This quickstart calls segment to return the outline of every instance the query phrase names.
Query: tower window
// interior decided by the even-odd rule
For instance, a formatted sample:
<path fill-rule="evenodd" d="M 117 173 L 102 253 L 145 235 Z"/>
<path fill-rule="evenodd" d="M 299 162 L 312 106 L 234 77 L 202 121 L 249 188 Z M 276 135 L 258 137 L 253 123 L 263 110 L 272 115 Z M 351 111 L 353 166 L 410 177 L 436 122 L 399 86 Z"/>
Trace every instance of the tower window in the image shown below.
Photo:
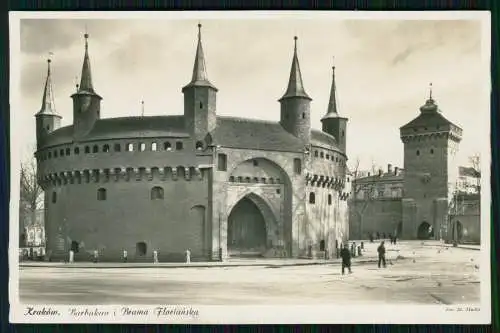
<path fill-rule="evenodd" d="M 90 153 L 90 147 L 89 146 L 85 146 L 85 150 L 84 148 L 86 154 L 89 153 Z"/>
<path fill-rule="evenodd" d="M 279 194 L 281 193 L 280 189 L 276 189 L 276 193 Z"/>
<path fill-rule="evenodd" d="M 318 157 L 318 153 L 319 154 L 317 150 L 314 152 L 314 156 L 317 157 Z"/>
<path fill-rule="evenodd" d="M 64 149 L 60 149 L 59 153 L 61 157 L 64 156 Z"/>
<path fill-rule="evenodd" d="M 258 166 L 258 161 L 257 160 L 253 160 L 253 166 Z"/>
<path fill-rule="evenodd" d="M 159 200 L 164 198 L 164 191 L 162 187 L 160 187 L 156 186 L 151 189 L 151 200 Z"/>
<path fill-rule="evenodd" d="M 416 152 L 417 157 L 418 156 L 420 155 L 420 151 L 418 149 Z"/>
<path fill-rule="evenodd" d="M 227 156 L 224 154 L 218 154 L 218 171 L 227 171 Z"/>
<path fill-rule="evenodd" d="M 120 152 L 121 150 L 121 145 L 119 143 L 115 143 L 114 146 L 114 151 L 116 152 Z"/>
<path fill-rule="evenodd" d="M 176 143 L 176 150 L 182 150 L 183 148 L 183 143 L 179 141 L 177 142 Z"/>
<path fill-rule="evenodd" d="M 65 155 L 68 156 L 70 155 L 70 148 L 66 148 L 65 151 Z"/>
<path fill-rule="evenodd" d="M 310 192 L 309 197 L 309 202 L 310 204 L 314 204 L 315 202 L 315 194 L 314 192 Z"/>
<path fill-rule="evenodd" d="M 203 103 L 201 102 L 199 102 L 199 108 L 202 109 L 203 107 Z"/>
<path fill-rule="evenodd" d="M 330 159 L 330 155 L 328 154 L 326 154 L 325 157 L 328 161 Z"/>
<path fill-rule="evenodd" d="M 330 194 L 328 194 L 328 205 L 331 205 L 332 203 L 332 195 Z"/>
<path fill-rule="evenodd" d="M 305 119 L 305 113 L 302 113 L 302 119 Z"/>
<path fill-rule="evenodd" d="M 202 150 L 203 148 L 203 143 L 201 141 L 197 141 L 195 146 L 196 150 Z"/>
<path fill-rule="evenodd" d="M 320 154 L 320 158 L 324 158 L 324 154 L 322 151 Z"/>
<path fill-rule="evenodd" d="M 48 158 L 50 159 L 52 157 L 52 153 L 50 152 L 48 152 Z"/>
<path fill-rule="evenodd" d="M 297 158 L 295 158 L 294 161 L 294 170 L 296 174 L 301 174 L 301 159 Z"/>
<path fill-rule="evenodd" d="M 134 147 L 132 143 L 128 143 L 130 144 L 127 144 L 127 150 L 128 152 L 132 152 L 134 148 Z"/>
<path fill-rule="evenodd" d="M 52 192 L 52 203 L 56 203 L 57 201 L 57 194 L 56 192 Z"/>
<path fill-rule="evenodd" d="M 164 150 L 169 151 L 173 150 L 172 149 L 171 143 L 169 142 L 165 142 L 164 145 Z"/>
<path fill-rule="evenodd" d="M 107 192 L 106 189 L 103 188 L 99 188 L 97 192 L 97 200 L 102 201 L 103 201 L 107 199 L 106 192 Z"/>
<path fill-rule="evenodd" d="M 103 147 L 103 152 L 107 153 L 108 151 L 109 153 L 110 148 L 108 144 L 105 144 Z"/>
<path fill-rule="evenodd" d="M 93 153 L 98 153 L 98 147 L 99 146 L 95 145 L 93 147 Z"/>
<path fill-rule="evenodd" d="M 48 130 L 46 131 L 50 130 L 50 128 L 48 124 L 46 128 Z"/>
<path fill-rule="evenodd" d="M 75 147 L 74 150 L 74 152 L 77 156 L 79 153 L 79 147 Z"/>
<path fill-rule="evenodd" d="M 339 162 L 339 160 L 337 156 L 335 159 L 335 162 Z"/>
<path fill-rule="evenodd" d="M 433 154 L 434 154 L 434 150 L 432 149 L 430 149 L 430 153 Z"/>
<path fill-rule="evenodd" d="M 155 142 L 154 141 L 151 145 L 151 150 L 153 151 L 157 151 L 157 143 Z"/>
<path fill-rule="evenodd" d="M 58 157 L 58 153 L 56 149 L 54 152 L 54 158 L 57 158 Z"/>
<path fill-rule="evenodd" d="M 341 136 L 344 137 L 345 135 L 345 133 L 343 129 L 341 132 Z"/>
<path fill-rule="evenodd" d="M 141 148 L 139 148 L 141 152 L 145 151 L 146 147 L 145 143 L 140 143 L 139 147 Z"/>

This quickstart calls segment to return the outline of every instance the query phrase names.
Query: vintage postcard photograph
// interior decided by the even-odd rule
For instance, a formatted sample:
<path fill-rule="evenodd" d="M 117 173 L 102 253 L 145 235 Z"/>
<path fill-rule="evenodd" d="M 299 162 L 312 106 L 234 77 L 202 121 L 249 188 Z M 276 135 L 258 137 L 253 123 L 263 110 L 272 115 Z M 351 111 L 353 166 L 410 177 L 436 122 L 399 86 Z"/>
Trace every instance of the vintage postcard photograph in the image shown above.
<path fill-rule="evenodd" d="M 10 321 L 18 323 L 396 323 L 488 324 L 491 312 L 490 259 L 490 15 L 483 12 L 192 12 L 14 12 L 10 13 L 11 77 L 11 181 L 9 266 Z"/>

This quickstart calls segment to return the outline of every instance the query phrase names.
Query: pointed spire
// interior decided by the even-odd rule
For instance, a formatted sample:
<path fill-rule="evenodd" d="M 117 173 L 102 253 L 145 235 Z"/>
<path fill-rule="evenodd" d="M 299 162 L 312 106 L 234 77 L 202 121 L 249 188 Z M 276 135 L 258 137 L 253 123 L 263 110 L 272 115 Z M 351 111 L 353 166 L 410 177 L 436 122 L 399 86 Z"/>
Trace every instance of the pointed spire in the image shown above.
<path fill-rule="evenodd" d="M 420 111 L 423 112 L 434 112 L 439 111 L 438 107 L 433 98 L 432 93 L 432 83 L 430 83 L 429 86 L 429 97 L 424 105 L 420 107 Z"/>
<path fill-rule="evenodd" d="M 196 52 L 194 65 L 193 69 L 192 78 L 190 82 L 186 87 L 193 86 L 207 86 L 216 89 L 210 82 L 208 79 L 205 60 L 201 38 L 201 28 L 202 26 L 199 22 L 198 27 L 198 40 Z"/>
<path fill-rule="evenodd" d="M 284 95 L 281 99 L 292 97 L 301 97 L 306 98 L 312 100 L 305 91 L 303 84 L 301 72 L 297 54 L 297 43 L 298 37 L 294 35 L 294 52 L 290 74 L 288 86 L 286 91 Z"/>
<path fill-rule="evenodd" d="M 36 115 L 55 115 L 59 116 L 55 110 L 55 106 L 52 86 L 51 69 L 51 61 L 50 56 L 47 60 L 47 74 L 42 101 L 42 105 L 40 111 Z"/>
<path fill-rule="evenodd" d="M 333 65 L 332 68 L 332 82 L 331 86 L 330 97 L 327 112 L 325 116 L 321 119 L 331 118 L 335 118 L 339 117 L 338 111 L 336 87 L 335 76 L 335 65 Z"/>
<path fill-rule="evenodd" d="M 83 64 L 82 69 L 80 85 L 79 84 L 78 92 L 96 93 L 95 92 L 93 86 L 92 79 L 90 61 L 88 51 L 88 41 L 89 35 L 87 32 L 84 34 L 85 42 L 85 51 Z"/>

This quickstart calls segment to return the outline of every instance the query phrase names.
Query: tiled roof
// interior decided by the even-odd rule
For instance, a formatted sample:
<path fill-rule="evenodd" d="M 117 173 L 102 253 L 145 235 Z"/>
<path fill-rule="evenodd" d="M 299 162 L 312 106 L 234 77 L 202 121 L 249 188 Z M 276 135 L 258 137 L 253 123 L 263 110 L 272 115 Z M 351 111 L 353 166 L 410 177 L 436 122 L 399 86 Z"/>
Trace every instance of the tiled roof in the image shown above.
<path fill-rule="evenodd" d="M 428 113 L 422 113 L 414 119 L 399 129 L 404 129 L 417 127 L 428 126 L 442 126 L 454 124 L 448 120 L 439 112 L 430 112 Z"/>
<path fill-rule="evenodd" d="M 360 178 L 355 179 L 354 181 L 359 184 L 359 183 L 374 182 L 392 182 L 403 181 L 404 179 L 404 172 L 400 171 L 397 175 L 393 173 L 385 173 L 381 176 L 378 175 L 378 174 Z"/>
<path fill-rule="evenodd" d="M 185 137 L 189 135 L 184 128 L 184 117 L 179 114 L 174 116 L 164 116 L 132 117 L 108 118 L 98 119 L 89 134 L 86 135 L 85 140 L 94 140 L 119 139 L 141 137 Z M 50 134 L 47 140 L 47 145 L 51 146 L 61 144 L 73 142 L 73 124 L 59 129 Z"/>
<path fill-rule="evenodd" d="M 231 117 L 223 117 L 219 116 L 217 119 L 217 127 L 211 134 L 212 139 L 214 144 L 234 148 L 253 149 L 294 152 L 300 152 L 304 151 L 304 146 L 300 140 L 288 132 L 277 122 L 241 118 Z"/>
<path fill-rule="evenodd" d="M 481 175 L 482 174 L 472 167 L 466 167 L 460 166 L 459 169 L 459 175 L 462 176 L 472 177 L 476 178 L 480 178 Z"/>
<path fill-rule="evenodd" d="M 311 129 L 311 143 L 312 145 L 321 147 L 329 149 L 333 149 L 338 150 L 337 142 L 334 136 L 331 135 L 322 131 L 314 129 Z"/>

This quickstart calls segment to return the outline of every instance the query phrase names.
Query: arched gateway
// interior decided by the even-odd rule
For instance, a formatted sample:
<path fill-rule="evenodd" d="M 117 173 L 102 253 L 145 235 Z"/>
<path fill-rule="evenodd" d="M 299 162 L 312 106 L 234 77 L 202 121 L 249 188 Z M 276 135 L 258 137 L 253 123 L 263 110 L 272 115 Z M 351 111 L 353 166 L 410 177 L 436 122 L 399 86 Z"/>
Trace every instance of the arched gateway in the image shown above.
<path fill-rule="evenodd" d="M 430 224 L 424 221 L 425 222 L 422 222 L 418 228 L 417 234 L 417 238 L 421 240 L 426 240 L 431 238 L 432 236 L 433 238 L 433 230 Z"/>

